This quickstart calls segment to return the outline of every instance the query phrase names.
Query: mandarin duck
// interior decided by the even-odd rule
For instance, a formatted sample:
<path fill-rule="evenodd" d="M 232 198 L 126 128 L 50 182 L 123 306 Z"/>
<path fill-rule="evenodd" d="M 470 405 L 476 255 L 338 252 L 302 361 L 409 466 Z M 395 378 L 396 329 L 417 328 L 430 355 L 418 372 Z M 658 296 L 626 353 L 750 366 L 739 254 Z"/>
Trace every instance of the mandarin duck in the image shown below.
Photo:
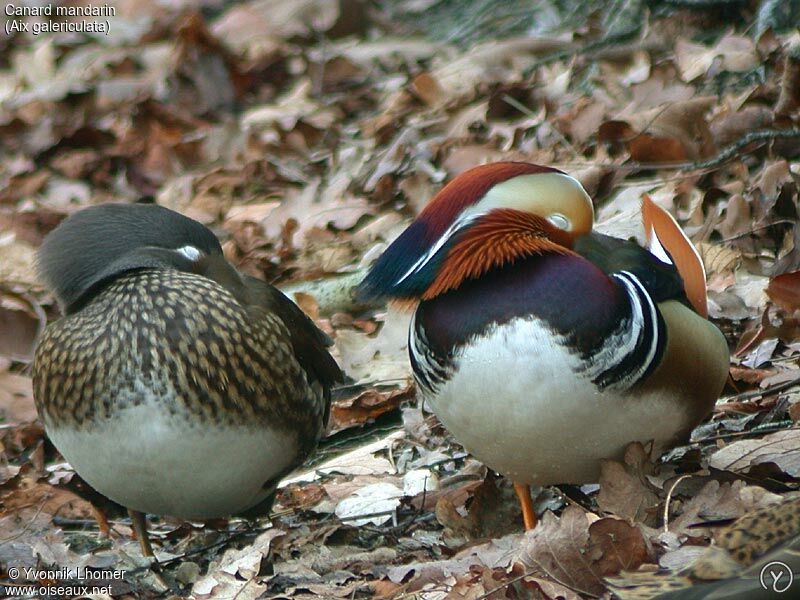
<path fill-rule="evenodd" d="M 705 277 L 698 254 L 669 214 L 647 200 L 643 209 L 652 252 L 632 242 L 592 232 L 593 210 L 591 199 L 578 181 L 557 169 L 527 163 L 503 162 L 475 167 L 456 177 L 435 196 L 412 223 L 381 255 L 358 288 L 360 296 L 416 303 L 409 333 L 409 356 L 419 394 L 457 441 L 489 467 L 511 478 L 522 506 L 525 526 L 531 529 L 536 523 L 529 486 L 597 482 L 601 459 L 620 458 L 627 443 L 653 441 L 655 453 L 686 439 L 693 428 L 709 414 L 726 381 L 729 359 L 726 339 L 707 319 Z"/>
<path fill-rule="evenodd" d="M 273 286 L 239 272 L 226 261 L 217 238 L 204 225 L 158 205 L 108 204 L 87 208 L 72 215 L 47 236 L 37 256 L 41 278 L 53 292 L 64 316 L 46 327 L 34 356 L 33 382 L 36 405 L 49 439 L 83 479 L 104 495 L 129 509 L 145 555 L 152 555 L 142 512 L 198 519 L 237 515 L 262 515 L 269 511 L 278 481 L 314 451 L 329 415 L 331 387 L 342 375 L 327 349 L 331 342 L 298 307 Z"/>

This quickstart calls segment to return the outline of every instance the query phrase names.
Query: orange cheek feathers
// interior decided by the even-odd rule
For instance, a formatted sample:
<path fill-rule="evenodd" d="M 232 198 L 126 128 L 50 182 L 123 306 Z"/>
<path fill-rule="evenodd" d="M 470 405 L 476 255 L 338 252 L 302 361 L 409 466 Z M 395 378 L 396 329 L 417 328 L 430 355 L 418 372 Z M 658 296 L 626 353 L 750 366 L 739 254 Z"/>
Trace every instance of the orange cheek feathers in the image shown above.
<path fill-rule="evenodd" d="M 431 299 L 462 284 L 465 280 L 478 278 L 492 268 L 503 266 L 521 257 L 550 252 L 562 254 L 574 254 L 571 250 L 572 240 L 569 234 L 555 227 L 541 217 L 530 213 L 513 209 L 497 209 L 482 218 L 465 233 L 449 252 L 435 279 L 422 296 L 423 300 Z"/>

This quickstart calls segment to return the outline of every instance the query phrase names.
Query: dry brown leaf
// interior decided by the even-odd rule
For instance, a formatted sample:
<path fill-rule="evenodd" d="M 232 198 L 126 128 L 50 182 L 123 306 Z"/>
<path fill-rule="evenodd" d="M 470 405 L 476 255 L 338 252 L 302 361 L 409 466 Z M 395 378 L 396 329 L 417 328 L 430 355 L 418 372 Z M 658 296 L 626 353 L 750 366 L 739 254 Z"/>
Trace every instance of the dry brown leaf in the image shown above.
<path fill-rule="evenodd" d="M 331 126 L 342 116 L 333 108 L 324 106 L 310 97 L 312 92 L 312 82 L 308 79 L 302 79 L 290 90 L 273 104 L 266 104 L 252 108 L 243 115 L 241 121 L 242 126 L 245 130 L 260 131 L 275 126 L 279 131 L 288 132 L 294 130 L 300 120 L 322 130 Z"/>
<path fill-rule="evenodd" d="M 419 590 L 425 583 L 440 581 L 453 575 L 459 575 L 468 571 L 473 565 L 481 565 L 491 568 L 506 568 L 510 566 L 520 543 L 521 534 L 513 534 L 484 543 L 472 546 L 458 553 L 450 559 L 419 562 L 389 568 L 388 573 L 390 580 L 396 583 L 407 582 L 409 591 Z"/>
<path fill-rule="evenodd" d="M 703 243 L 698 244 L 698 250 L 704 265 L 707 278 L 707 286 L 709 290 L 721 292 L 727 289 L 735 283 L 735 271 L 741 260 L 741 253 L 726 246 Z"/>
<path fill-rule="evenodd" d="M 435 101 L 435 107 L 471 99 L 479 85 L 491 78 L 492 81 L 507 83 L 521 79 L 524 69 L 534 62 L 536 56 L 564 48 L 570 44 L 566 40 L 526 37 L 487 42 L 471 47 L 468 51 L 454 60 L 450 59 L 441 60 L 442 65 L 435 68 L 427 75 L 425 90 L 440 90 L 427 96 L 426 100 Z"/>
<path fill-rule="evenodd" d="M 385 481 L 368 485 L 359 489 L 350 496 L 340 501 L 336 507 L 335 512 L 336 516 L 349 522 L 354 526 L 365 525 L 370 523 L 374 525 L 381 525 L 392 520 L 392 515 L 399 506 L 401 499 L 404 495 L 403 490 L 395 485 Z"/>
<path fill-rule="evenodd" d="M 192 586 L 192 594 L 198 598 L 215 598 L 228 597 L 246 600 L 254 600 L 266 591 L 266 586 L 257 580 L 258 576 L 263 574 L 272 541 L 278 537 L 286 534 L 283 530 L 272 528 L 261 534 L 250 544 L 240 550 L 230 549 L 225 552 L 221 559 L 209 568 L 209 572 Z"/>
<path fill-rule="evenodd" d="M 715 116 L 710 125 L 713 137 L 717 146 L 722 147 L 736 142 L 752 131 L 769 128 L 774 123 L 774 112 L 767 106 L 756 105 L 754 106 L 746 106 L 736 112 L 728 112 Z"/>
<path fill-rule="evenodd" d="M 4 289 L 0 282 L 0 358 L 4 358 L 18 362 L 27 363 L 32 361 L 36 341 L 45 326 L 47 318 L 41 306 L 31 297 L 25 294 L 16 293 L 8 289 Z"/>
<path fill-rule="evenodd" d="M 52 516 L 58 515 L 65 518 L 92 519 L 94 512 L 90 503 L 65 487 L 55 486 L 38 478 L 33 472 L 29 471 L 20 477 L 19 481 L 11 490 L 0 492 L 0 503 L 3 507 L 4 514 L 12 514 L 28 508 L 39 510 L 44 514 Z"/>
<path fill-rule="evenodd" d="M 315 31 L 323 32 L 333 27 L 339 16 L 340 0 L 252 0 L 247 2 L 234 5 L 213 25 L 212 31 L 217 38 L 224 41 L 233 50 L 255 63 L 265 59 L 281 49 L 286 40 L 294 36 L 308 35 Z"/>
<path fill-rule="evenodd" d="M 375 337 L 353 330 L 340 330 L 335 341 L 335 347 L 338 351 L 343 369 L 358 383 L 385 383 L 401 385 L 410 378 L 411 373 L 407 353 L 407 338 L 411 313 L 391 309 L 379 333 Z"/>
<path fill-rule="evenodd" d="M 570 114 L 564 116 L 566 130 L 574 143 L 584 143 L 593 136 L 598 135 L 602 124 L 606 115 L 607 107 L 602 102 L 587 102 L 578 105 Z"/>
<path fill-rule="evenodd" d="M 261 223 L 268 238 L 272 240 L 280 239 L 288 222 L 293 221 L 297 225 L 290 235 L 294 247 L 301 247 L 309 232 L 314 228 L 326 228 L 329 224 L 339 229 L 350 229 L 360 218 L 372 213 L 374 209 L 368 205 L 364 199 L 353 195 L 347 191 L 348 177 L 346 173 L 341 173 L 324 187 L 319 180 L 310 181 L 303 189 L 288 189 L 279 206 L 268 214 Z"/>
<path fill-rule="evenodd" d="M 729 200 L 726 207 L 724 220 L 720 223 L 719 228 L 720 234 L 725 238 L 732 238 L 740 234 L 750 231 L 753 227 L 750 204 L 744 198 L 741 194 L 734 194 Z"/>
<path fill-rule="evenodd" d="M 447 99 L 446 92 L 442 88 L 434 77 L 428 73 L 422 73 L 411 81 L 410 88 L 413 93 L 429 106 L 435 106 L 444 104 Z"/>
<path fill-rule="evenodd" d="M 634 99 L 617 114 L 623 116 L 634 115 L 648 109 L 675 103 L 679 103 L 690 100 L 696 96 L 696 90 L 691 86 L 681 82 L 674 72 L 657 72 L 651 78 L 641 83 L 631 86 Z"/>
<path fill-rule="evenodd" d="M 771 278 L 765 292 L 771 300 L 790 313 L 800 309 L 800 271 L 787 272 Z"/>
<path fill-rule="evenodd" d="M 747 473 L 752 467 L 773 465 L 784 475 L 791 478 L 800 477 L 800 429 L 791 429 L 765 435 L 760 438 L 743 440 L 731 443 L 714 453 L 709 459 L 709 465 L 715 468 L 729 471 Z"/>
<path fill-rule="evenodd" d="M 383 392 L 373 389 L 366 390 L 354 398 L 334 401 L 331 407 L 331 418 L 328 435 L 354 426 L 366 424 L 380 416 L 399 407 L 401 403 L 414 397 L 414 390 L 410 385 L 402 389 Z"/>
<path fill-rule="evenodd" d="M 581 600 L 583 597 L 566 586 L 541 577 L 530 576 L 526 576 L 523 581 L 533 584 L 544 596 L 545 600 Z"/>
<path fill-rule="evenodd" d="M 627 143 L 632 159 L 641 162 L 664 162 L 694 160 L 710 156 L 715 150 L 713 140 L 705 115 L 716 102 L 715 97 L 698 97 L 690 100 L 661 107 L 636 115 L 634 126 L 640 133 Z"/>
<path fill-rule="evenodd" d="M 584 554 L 589 540 L 589 518 L 582 508 L 569 504 L 559 519 L 548 511 L 534 529 L 525 533 L 517 558 L 525 567 L 533 571 L 546 574 L 557 582 L 579 592 L 595 596 L 602 594 L 605 588 L 602 578 L 594 570 L 589 558 Z"/>
<path fill-rule="evenodd" d="M 36 421 L 37 416 L 30 377 L 6 372 L 0 372 L 0 421 L 6 424 L 15 425 Z"/>
<path fill-rule="evenodd" d="M 796 112 L 800 106 L 800 45 L 796 44 L 790 48 L 786 55 L 783 67 L 783 74 L 781 78 L 781 85 L 780 94 L 775 106 L 775 114 L 783 116 L 789 116 Z"/>
<path fill-rule="evenodd" d="M 708 47 L 690 42 L 682 38 L 676 40 L 675 51 L 676 59 L 683 81 L 689 82 L 705 74 L 716 62 L 718 69 L 737 73 L 754 69 L 760 62 L 755 45 L 750 38 L 733 34 L 727 34 L 713 47 Z"/>
<path fill-rule="evenodd" d="M 653 472 L 653 464 L 641 443 L 635 442 L 625 449 L 624 464 L 616 461 L 606 460 L 601 462 L 600 489 L 597 499 L 600 510 L 634 521 L 653 523 L 655 518 L 654 508 L 659 504 L 658 494 L 645 476 Z"/>
<path fill-rule="evenodd" d="M 594 571 L 604 576 L 615 575 L 622 570 L 635 570 L 650 558 L 650 552 L 640 529 L 620 519 L 607 517 L 594 522 L 589 526 L 589 544 L 585 555 L 592 561 Z"/>

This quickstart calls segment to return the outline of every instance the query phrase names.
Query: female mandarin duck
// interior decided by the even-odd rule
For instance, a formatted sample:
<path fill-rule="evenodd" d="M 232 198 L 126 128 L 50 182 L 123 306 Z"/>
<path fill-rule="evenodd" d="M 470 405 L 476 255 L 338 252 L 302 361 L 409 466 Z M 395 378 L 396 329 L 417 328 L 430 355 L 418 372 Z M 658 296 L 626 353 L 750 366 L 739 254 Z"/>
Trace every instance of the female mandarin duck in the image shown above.
<path fill-rule="evenodd" d="M 48 236 L 38 254 L 39 271 L 59 302 L 65 317 L 47 326 L 35 355 L 33 379 L 37 408 L 51 441 L 82 477 L 96 490 L 130 509 L 145 555 L 152 555 L 144 524 L 143 512 L 202 519 L 236 514 L 261 515 L 269 511 L 278 481 L 314 451 L 328 417 L 331 386 L 343 376 L 326 348 L 331 342 L 299 308 L 274 287 L 239 272 L 226 261 L 215 235 L 200 223 L 160 206 L 109 204 L 88 208 L 70 217 Z"/>
<path fill-rule="evenodd" d="M 589 196 L 575 179 L 556 169 L 525 163 L 503 162 L 476 167 L 461 174 L 441 190 L 417 218 L 383 253 L 360 286 L 362 296 L 418 300 L 409 333 L 409 355 L 420 394 L 459 442 L 489 466 L 512 479 L 521 502 L 526 529 L 536 525 L 528 485 L 593 482 L 598 480 L 600 459 L 620 457 L 629 441 L 654 442 L 656 452 L 682 441 L 711 410 L 726 380 L 729 358 L 727 344 L 721 332 L 707 320 L 705 278 L 699 257 L 670 215 L 646 199 L 643 214 L 652 252 L 628 241 L 591 232 L 594 211 Z"/>

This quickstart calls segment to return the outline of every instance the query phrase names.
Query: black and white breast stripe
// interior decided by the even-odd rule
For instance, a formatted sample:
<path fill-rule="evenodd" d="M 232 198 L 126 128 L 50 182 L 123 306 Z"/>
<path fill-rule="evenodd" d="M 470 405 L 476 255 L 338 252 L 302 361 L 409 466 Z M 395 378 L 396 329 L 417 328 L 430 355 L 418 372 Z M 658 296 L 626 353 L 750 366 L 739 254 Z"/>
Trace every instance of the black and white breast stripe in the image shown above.
<path fill-rule="evenodd" d="M 609 274 L 616 286 L 607 286 L 608 279 L 586 263 L 568 256 L 556 256 L 524 263 L 464 285 L 461 289 L 421 303 L 414 315 L 409 332 L 409 355 L 416 380 L 423 392 L 434 393 L 458 370 L 457 357 L 464 346 L 488 335 L 492 328 L 510 326 L 518 319 L 535 319 L 574 360 L 569 361 L 575 372 L 590 381 L 599 389 L 628 390 L 646 378 L 660 363 L 667 342 L 665 325 L 654 300 L 641 280 L 632 271 L 624 270 Z M 532 339 L 530 361 L 537 362 L 535 343 Z M 588 295 L 575 297 L 579 291 Z"/>
<path fill-rule="evenodd" d="M 630 305 L 630 312 L 610 336 L 599 346 L 599 350 L 584 358 L 586 367 L 583 373 L 600 388 L 627 389 L 644 379 L 659 363 L 666 343 L 666 330 L 663 320 L 652 299 L 639 279 L 629 271 L 622 271 L 612 275 L 622 286 L 628 297 Z"/>
<path fill-rule="evenodd" d="M 441 384 L 448 380 L 453 375 L 453 367 L 452 356 L 441 356 L 433 352 L 425 336 L 425 331 L 417 322 L 415 313 L 410 324 L 408 341 L 409 355 L 413 373 L 417 384 L 424 393 L 433 394 Z"/>

